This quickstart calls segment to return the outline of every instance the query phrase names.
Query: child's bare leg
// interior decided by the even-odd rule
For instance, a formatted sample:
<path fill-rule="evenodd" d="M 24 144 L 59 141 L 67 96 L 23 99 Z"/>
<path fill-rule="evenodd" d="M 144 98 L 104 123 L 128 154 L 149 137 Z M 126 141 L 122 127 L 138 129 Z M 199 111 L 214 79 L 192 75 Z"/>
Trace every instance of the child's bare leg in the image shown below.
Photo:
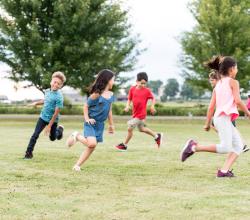
<path fill-rule="evenodd" d="M 216 149 L 216 145 L 214 145 L 202 146 L 198 144 L 194 146 L 195 153 L 196 152 L 207 152 L 216 153 L 217 152 Z"/>
<path fill-rule="evenodd" d="M 81 155 L 76 164 L 77 166 L 81 166 L 89 157 L 95 149 L 96 145 L 97 145 L 96 138 L 92 137 L 88 137 L 87 139 L 85 138 L 87 142 L 87 147 Z M 78 136 L 77 137 L 78 139 Z"/>
<path fill-rule="evenodd" d="M 142 132 L 146 133 L 146 134 L 150 135 L 155 138 L 156 136 L 156 135 L 153 131 L 146 127 L 141 126 L 140 128 L 139 126 L 139 131 Z"/>
<path fill-rule="evenodd" d="M 232 152 L 230 153 L 229 153 L 225 162 L 222 168 L 221 169 L 221 170 L 225 170 L 226 171 L 230 170 L 230 169 L 235 161 L 238 157 L 238 155 L 236 153 Z"/>
<path fill-rule="evenodd" d="M 76 137 L 76 140 L 87 146 L 88 141 L 87 140 L 84 136 L 79 133 L 78 133 Z"/>
<path fill-rule="evenodd" d="M 128 144 L 133 135 L 133 128 L 129 127 L 128 130 L 127 136 L 124 143 L 126 146 Z"/>

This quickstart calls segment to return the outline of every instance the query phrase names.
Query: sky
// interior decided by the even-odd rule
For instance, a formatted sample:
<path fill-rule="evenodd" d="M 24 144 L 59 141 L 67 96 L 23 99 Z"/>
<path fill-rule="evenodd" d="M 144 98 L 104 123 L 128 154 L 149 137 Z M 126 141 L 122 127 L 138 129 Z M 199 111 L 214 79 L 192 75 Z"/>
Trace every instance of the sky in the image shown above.
<path fill-rule="evenodd" d="M 178 38 L 183 31 L 190 31 L 195 24 L 195 21 L 187 8 L 187 4 L 190 0 L 177 0 L 173 1 L 161 0 L 124 0 L 124 7 L 130 9 L 129 14 L 129 21 L 133 26 L 132 35 L 138 34 L 141 41 L 139 48 L 144 48 L 147 50 L 143 54 L 138 57 L 138 62 L 134 71 L 121 74 L 124 76 L 134 77 L 137 72 L 143 71 L 147 72 L 150 80 L 155 80 L 159 79 L 165 82 L 169 78 L 176 78 L 181 82 L 182 80 L 180 76 L 181 71 L 179 65 L 179 57 L 181 53 L 181 47 L 178 41 Z M 6 72 L 10 69 L 5 65 L 0 63 L 0 95 L 7 95 L 10 100 L 34 99 L 43 97 L 42 93 L 34 88 L 26 89 L 22 89 L 22 84 L 16 85 L 18 91 L 14 90 L 14 83 L 2 78 L 8 74 Z"/>

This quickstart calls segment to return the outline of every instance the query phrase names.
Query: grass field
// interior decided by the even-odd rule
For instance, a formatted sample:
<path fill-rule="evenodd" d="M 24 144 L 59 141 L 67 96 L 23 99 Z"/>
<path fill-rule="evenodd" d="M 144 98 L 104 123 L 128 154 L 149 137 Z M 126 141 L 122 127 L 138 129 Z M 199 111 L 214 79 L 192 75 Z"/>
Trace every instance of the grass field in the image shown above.
<path fill-rule="evenodd" d="M 203 153 L 195 155 L 186 162 L 182 164 L 179 159 L 179 153 L 186 140 L 190 137 L 196 138 L 203 143 L 212 143 L 218 140 L 216 134 L 212 132 L 208 133 L 202 131 L 203 121 L 197 120 L 160 120 L 148 121 L 148 126 L 155 130 L 165 132 L 165 142 L 160 150 L 157 150 L 151 138 L 136 131 L 127 152 L 117 152 L 113 146 L 122 141 L 126 133 L 126 121 L 121 119 L 116 121 L 116 135 L 105 134 L 105 142 L 99 145 L 90 159 L 78 174 L 71 169 L 84 147 L 78 144 L 70 150 L 65 147 L 65 138 L 61 141 L 51 142 L 42 134 L 36 146 L 33 159 L 28 161 L 22 159 L 27 143 L 35 125 L 35 120 L 20 119 L 10 120 L 1 119 L 0 124 L 1 141 L 0 146 L 0 219 L 70 219 L 93 220 L 134 220 L 197 219 L 227 219 L 249 219 L 250 201 L 250 153 L 242 154 L 234 167 L 236 178 L 230 179 L 216 179 L 215 174 L 218 167 L 223 163 L 225 155 Z M 81 130 L 81 121 L 69 119 L 62 121 L 65 127 L 65 137 L 75 130 Z M 246 142 L 250 144 L 249 122 L 241 121 L 237 123 Z"/>

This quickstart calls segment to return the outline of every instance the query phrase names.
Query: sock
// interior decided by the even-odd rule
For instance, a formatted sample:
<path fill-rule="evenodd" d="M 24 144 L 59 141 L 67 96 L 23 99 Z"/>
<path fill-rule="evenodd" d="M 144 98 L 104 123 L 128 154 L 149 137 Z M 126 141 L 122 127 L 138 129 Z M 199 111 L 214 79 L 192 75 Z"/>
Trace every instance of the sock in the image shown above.
<path fill-rule="evenodd" d="M 195 152 L 196 152 L 195 147 L 197 145 L 193 145 L 192 147 L 192 151 Z"/>
<path fill-rule="evenodd" d="M 227 173 L 228 171 L 227 170 L 223 170 L 221 169 L 222 174 L 223 173 Z"/>
<path fill-rule="evenodd" d="M 158 134 L 156 134 L 154 138 L 157 139 L 158 138 Z"/>

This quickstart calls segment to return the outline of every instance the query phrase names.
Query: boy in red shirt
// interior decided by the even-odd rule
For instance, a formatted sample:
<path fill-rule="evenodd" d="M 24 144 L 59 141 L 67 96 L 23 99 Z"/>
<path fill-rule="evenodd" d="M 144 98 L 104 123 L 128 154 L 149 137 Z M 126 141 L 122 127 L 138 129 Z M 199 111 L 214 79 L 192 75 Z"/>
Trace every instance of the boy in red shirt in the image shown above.
<path fill-rule="evenodd" d="M 133 129 L 138 126 L 139 131 L 147 134 L 152 136 L 154 139 L 159 149 L 162 141 L 162 133 L 157 133 L 157 134 L 145 126 L 145 121 L 147 113 L 147 103 L 149 99 L 152 99 L 152 104 L 150 108 L 150 111 L 152 115 L 156 112 L 154 107 L 155 103 L 155 99 L 150 89 L 146 87 L 147 81 L 148 81 L 148 77 L 146 73 L 142 72 L 137 74 L 137 77 L 136 86 L 132 86 L 129 91 L 128 99 L 127 104 L 124 110 L 126 112 L 130 111 L 129 110 L 130 104 L 132 101 L 133 105 L 132 119 L 128 121 L 128 133 L 125 142 L 120 144 L 116 146 L 116 148 L 123 151 L 127 150 L 127 145 L 133 135 Z"/>

